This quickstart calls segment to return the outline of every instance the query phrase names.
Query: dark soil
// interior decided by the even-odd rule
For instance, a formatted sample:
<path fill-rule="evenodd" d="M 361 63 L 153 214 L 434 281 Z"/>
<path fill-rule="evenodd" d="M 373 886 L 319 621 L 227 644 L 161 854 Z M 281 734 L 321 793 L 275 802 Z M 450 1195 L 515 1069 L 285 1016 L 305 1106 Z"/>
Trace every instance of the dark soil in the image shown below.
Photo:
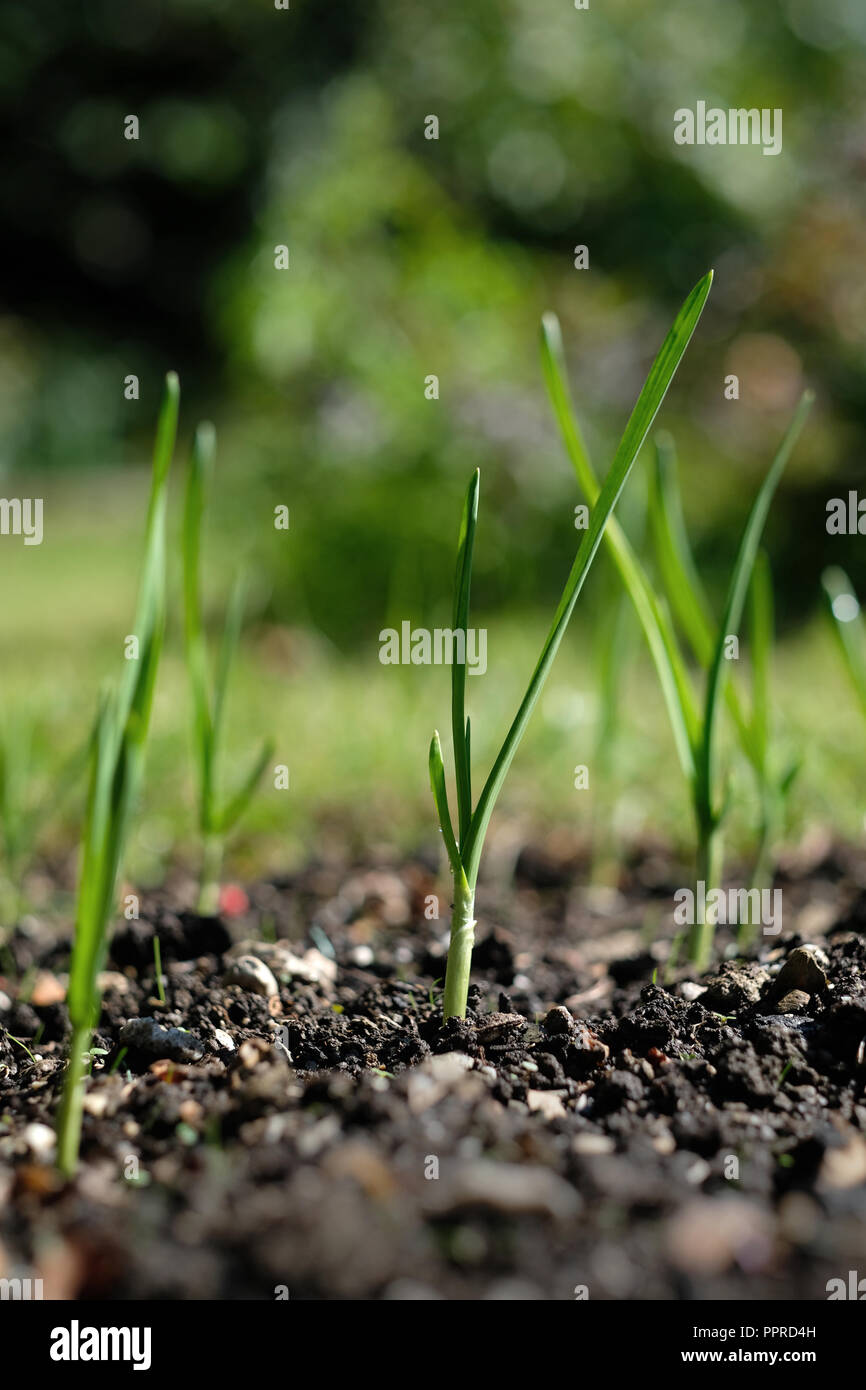
<path fill-rule="evenodd" d="M 432 865 L 313 867 L 290 883 L 259 885 L 241 916 L 205 921 L 156 899 L 115 934 L 87 1098 L 80 1174 L 68 1185 L 54 1175 L 51 1131 L 62 1079 L 68 1024 L 63 996 L 69 945 L 30 920 L 9 941 L 15 968 L 0 978 L 0 1276 L 42 1277 L 47 1298 L 423 1299 L 825 1299 L 827 1280 L 866 1270 L 866 863 L 852 851 L 815 844 L 790 857 L 782 877 L 786 930 L 744 961 L 720 929 L 721 964 L 700 980 L 672 964 L 664 924 L 679 877 L 661 850 L 636 851 L 618 895 L 586 894 L 576 847 L 553 842 L 521 854 L 514 879 L 478 893 L 479 937 L 468 1018 L 440 1025 L 447 899 L 438 921 L 424 917 L 437 884 Z M 160 936 L 166 1003 L 157 998 L 153 933 Z"/>

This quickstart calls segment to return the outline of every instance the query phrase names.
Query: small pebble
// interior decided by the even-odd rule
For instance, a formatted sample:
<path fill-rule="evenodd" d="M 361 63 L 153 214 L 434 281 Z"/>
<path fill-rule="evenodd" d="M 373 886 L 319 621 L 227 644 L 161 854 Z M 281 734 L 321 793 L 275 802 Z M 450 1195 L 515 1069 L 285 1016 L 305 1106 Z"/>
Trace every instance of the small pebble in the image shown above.
<path fill-rule="evenodd" d="M 253 955 L 243 955 L 231 963 L 223 977 L 223 984 L 228 985 L 236 985 L 249 992 L 265 997 L 279 994 L 279 985 L 271 969 L 260 959 Z"/>
<path fill-rule="evenodd" d="M 544 1119 L 549 1120 L 565 1116 L 566 1112 L 562 1095 L 556 1092 L 548 1091 L 528 1090 L 526 1100 L 530 1113 L 540 1113 Z"/>
<path fill-rule="evenodd" d="M 810 1006 L 810 996 L 807 992 L 795 989 L 786 994 L 776 1005 L 776 1010 L 778 1014 L 798 1013 L 802 1012 Z"/>
<path fill-rule="evenodd" d="M 47 1159 L 52 1156 L 56 1146 L 56 1135 L 54 1129 L 44 1124 L 33 1122 L 25 1126 L 22 1135 L 23 1140 L 27 1147 L 36 1158 Z"/>
<path fill-rule="evenodd" d="M 574 1027 L 574 1020 L 568 1009 L 563 1006 L 555 1006 L 549 1010 L 543 1021 L 543 1030 L 550 1034 L 568 1034 Z"/>
<path fill-rule="evenodd" d="M 134 1048 L 154 1058 L 171 1060 L 182 1063 L 199 1061 L 203 1055 L 203 1045 L 193 1035 L 178 1028 L 166 1027 L 151 1017 L 129 1020 L 120 1031 L 119 1040 L 121 1044 Z"/>

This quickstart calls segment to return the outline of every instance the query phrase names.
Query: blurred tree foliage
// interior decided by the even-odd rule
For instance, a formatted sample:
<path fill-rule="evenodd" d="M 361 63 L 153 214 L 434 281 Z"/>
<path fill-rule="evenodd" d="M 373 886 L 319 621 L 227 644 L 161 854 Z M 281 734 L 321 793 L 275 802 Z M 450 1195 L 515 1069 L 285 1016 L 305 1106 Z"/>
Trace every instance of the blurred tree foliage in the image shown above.
<path fill-rule="evenodd" d="M 549 422 L 535 354 L 538 315 L 552 305 L 562 317 L 578 397 L 598 453 L 610 449 L 672 310 L 710 263 L 718 270 L 710 308 L 664 414 L 678 441 L 689 517 L 702 562 L 726 572 L 744 507 L 806 376 L 821 399 L 768 530 L 783 620 L 813 606 L 818 570 L 829 558 L 857 570 L 854 541 L 825 535 L 825 499 L 858 483 L 866 426 L 866 209 L 864 203 L 866 12 L 861 0 L 606 0 L 580 12 L 565 0 L 463 0 L 273 5 L 272 0 L 87 0 L 80 6 L 42 0 L 5 8 L 0 26 L 0 115 L 5 163 L 0 216 L 9 269 L 0 334 L 0 462 L 5 466 L 117 463 L 119 439 L 136 460 L 150 430 L 161 372 L 170 365 L 182 372 L 187 407 L 212 411 L 220 429 L 221 521 L 232 546 L 258 552 L 275 582 L 259 598 L 272 616 L 308 620 L 342 645 L 401 618 L 445 616 L 462 486 L 476 463 L 483 467 L 476 592 L 482 604 L 531 603 L 557 592 L 573 546 L 573 484 Z M 674 146 L 673 112 L 700 99 L 721 106 L 783 108 L 784 151 Z M 291 545 L 269 534 L 267 509 L 280 501 L 292 507 Z M 141 375 L 141 402 L 122 400 L 126 373 Z M 741 400 L 724 401 L 725 374 L 740 376 Z M 123 118 L 138 115 L 140 140 L 123 140 Z M 574 245 L 589 246 L 590 270 L 574 269 Z M 274 270 L 276 244 L 290 247 L 290 270 Z M 424 138 L 428 115 L 439 119 L 438 140 Z M 424 396 L 429 377 L 438 377 L 439 400 Z"/>

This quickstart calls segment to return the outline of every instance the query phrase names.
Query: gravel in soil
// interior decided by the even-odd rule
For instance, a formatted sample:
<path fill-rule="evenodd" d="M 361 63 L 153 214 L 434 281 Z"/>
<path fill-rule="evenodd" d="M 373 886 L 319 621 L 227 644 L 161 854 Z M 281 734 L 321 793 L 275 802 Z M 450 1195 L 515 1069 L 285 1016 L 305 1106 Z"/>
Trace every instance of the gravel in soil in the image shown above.
<path fill-rule="evenodd" d="M 427 919 L 438 887 L 433 865 L 313 866 L 289 882 L 260 884 L 230 900 L 240 916 L 201 920 L 158 895 L 113 937 L 86 1096 L 81 1170 L 66 1184 L 53 1170 L 54 1124 L 69 1029 L 64 1000 L 69 941 L 28 920 L 7 943 L 16 968 L 0 978 L 0 1277 L 41 1277 L 47 1298 L 213 1299 L 825 1299 L 827 1281 L 864 1267 L 866 1256 L 866 893 L 866 867 L 852 850 L 804 848 L 783 867 L 787 930 L 743 959 L 720 930 L 721 960 L 701 979 L 676 965 L 660 925 L 677 872 L 654 847 L 635 854 L 618 893 L 585 892 L 575 847 L 559 840 L 521 853 L 514 877 L 479 893 L 480 934 L 467 1019 L 440 1023 L 447 903 L 441 921 Z M 155 976 L 153 934 L 160 940 L 165 1002 Z"/>

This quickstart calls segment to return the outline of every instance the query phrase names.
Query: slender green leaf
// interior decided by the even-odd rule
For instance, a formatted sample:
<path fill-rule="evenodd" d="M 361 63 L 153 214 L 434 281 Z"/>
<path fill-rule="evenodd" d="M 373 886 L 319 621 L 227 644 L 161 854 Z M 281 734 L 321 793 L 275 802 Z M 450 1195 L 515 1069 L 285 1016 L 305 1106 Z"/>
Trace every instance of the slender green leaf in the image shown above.
<path fill-rule="evenodd" d="M 438 731 L 434 731 L 429 750 L 429 768 L 431 787 L 450 865 L 455 875 L 462 873 L 462 866 L 454 835 L 449 807 L 440 739 Z"/>
<path fill-rule="evenodd" d="M 866 634 L 861 613 L 861 607 L 851 581 L 842 569 L 834 566 L 826 569 L 822 574 L 821 581 L 827 608 L 853 688 L 861 707 L 866 715 Z"/>
<path fill-rule="evenodd" d="M 101 699 L 94 732 L 90 785 L 85 822 L 79 892 L 68 998 L 70 1018 L 77 1027 L 92 1027 L 98 1007 L 96 976 L 105 953 L 107 920 L 111 913 L 125 838 L 130 804 L 138 790 L 151 709 L 165 617 L 165 546 L 167 478 L 176 436 L 180 387 L 175 373 L 169 373 L 158 423 L 134 632 L 139 641 L 138 658 L 127 662 L 119 688 Z"/>
<path fill-rule="evenodd" d="M 119 686 L 101 698 L 94 733 L 74 938 L 67 1001 L 73 1029 L 69 1060 L 58 1121 L 58 1164 L 69 1175 L 76 1167 L 82 1119 L 82 1052 L 88 1047 L 92 1030 L 98 1018 L 100 999 L 97 979 L 107 953 L 107 931 L 127 836 L 129 812 L 139 788 L 165 620 L 166 501 L 168 475 L 176 435 L 179 395 L 177 376 L 169 374 L 158 424 L 134 631 L 138 642 L 137 657 L 128 660 Z"/>
<path fill-rule="evenodd" d="M 246 778 L 239 789 L 219 815 L 215 819 L 215 829 L 224 834 L 232 829 L 249 804 L 268 764 L 274 756 L 275 746 L 273 739 L 268 739 L 264 743 Z"/>
<path fill-rule="evenodd" d="M 669 618 L 616 516 L 611 518 L 605 531 L 605 541 L 641 624 L 660 683 L 679 761 L 687 781 L 692 784 L 695 773 L 694 751 L 699 740 L 699 717 L 693 690 Z M 600 489 L 577 420 L 567 383 L 560 327 L 555 315 L 546 313 L 542 322 L 542 360 L 548 392 L 566 449 L 576 473 L 579 484 L 590 505 L 595 505 Z"/>
<path fill-rule="evenodd" d="M 469 482 L 461 520 L 454 588 L 453 619 L 454 641 L 458 641 L 462 631 L 464 644 L 468 643 L 468 627 L 474 540 L 477 522 L 480 479 L 480 471 L 476 469 Z M 466 666 L 464 645 L 464 661 L 452 660 L 451 676 L 452 696 L 452 737 L 454 750 L 458 811 L 458 837 L 462 847 L 468 832 L 472 813 L 469 756 L 466 734 L 465 700 Z"/>
<path fill-rule="evenodd" d="M 638 452 L 656 416 L 679 363 L 697 324 L 712 283 L 711 271 L 698 284 L 684 303 L 655 360 L 629 420 L 598 499 L 592 509 L 589 527 L 580 546 L 539 659 L 520 707 L 481 794 L 471 823 L 467 845 L 461 845 L 461 856 L 470 888 L 474 890 L 484 838 L 496 800 L 531 714 L 553 662 L 584 581 L 602 538 L 605 526 L 625 484 Z"/>
<path fill-rule="evenodd" d="M 680 494 L 676 479 L 676 458 L 672 437 L 665 432 L 660 432 L 655 441 L 655 467 L 650 473 L 649 506 L 650 528 L 663 585 L 674 615 L 681 626 L 701 666 L 705 669 L 710 665 L 715 644 L 715 623 L 695 566 L 686 530 Z"/>
<path fill-rule="evenodd" d="M 656 466 L 650 476 L 650 519 L 656 557 L 667 598 L 701 668 L 709 670 L 717 636 L 714 617 L 697 573 L 688 539 L 676 473 L 676 459 L 672 438 L 664 432 L 656 438 Z M 727 683 L 726 698 L 742 749 L 760 775 L 760 754 L 754 743 L 753 731 L 744 714 L 734 683 Z"/>
<path fill-rule="evenodd" d="M 774 626 L 772 579 L 767 553 L 762 548 L 756 556 L 749 593 L 750 621 L 750 646 L 752 681 L 752 737 L 756 757 L 763 772 L 766 772 L 770 735 L 770 664 Z"/>
<path fill-rule="evenodd" d="M 214 461 L 215 435 L 211 426 L 201 425 L 196 431 L 187 476 L 181 537 L 182 543 L 185 646 L 193 713 L 193 730 L 198 778 L 199 817 L 201 829 L 207 834 L 212 828 L 214 737 L 208 690 L 206 645 L 203 624 L 200 578 L 200 552 L 202 519 Z"/>
<path fill-rule="evenodd" d="M 698 777 L 696 785 L 696 802 L 700 818 L 710 825 L 717 823 L 718 814 L 713 802 L 719 699 L 727 676 L 725 645 L 728 637 L 737 635 L 756 557 L 771 501 L 794 446 L 801 432 L 814 398 L 812 392 L 805 392 L 760 488 L 747 520 L 734 566 L 707 683 L 703 736 L 698 762 Z"/>
<path fill-rule="evenodd" d="M 243 573 L 236 577 L 229 596 L 223 633 L 216 670 L 213 707 L 213 731 L 216 757 L 216 748 L 222 729 L 229 675 L 238 649 L 243 621 L 246 587 L 246 582 Z"/>
<path fill-rule="evenodd" d="M 468 797 L 470 808 L 472 804 L 471 785 L 471 722 L 468 716 L 466 722 L 466 735 L 465 739 L 467 771 L 467 783 Z"/>

